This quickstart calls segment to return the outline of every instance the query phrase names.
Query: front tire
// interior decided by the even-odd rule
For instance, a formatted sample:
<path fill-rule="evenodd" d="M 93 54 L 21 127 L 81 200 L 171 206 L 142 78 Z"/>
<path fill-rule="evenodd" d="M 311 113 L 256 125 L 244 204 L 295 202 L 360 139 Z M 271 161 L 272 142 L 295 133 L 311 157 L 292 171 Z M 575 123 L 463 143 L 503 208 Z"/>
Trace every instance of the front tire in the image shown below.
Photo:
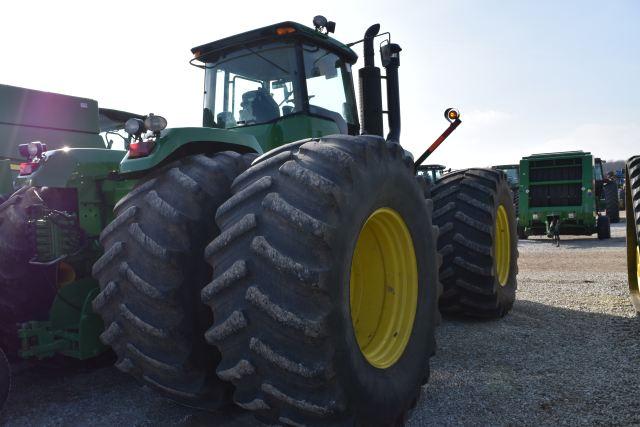
<path fill-rule="evenodd" d="M 220 377 L 235 384 L 234 401 L 264 421 L 289 425 L 347 424 L 386 425 L 402 422 L 428 378 L 428 360 L 435 350 L 434 333 L 438 294 L 436 232 L 431 224 L 431 201 L 425 201 L 423 181 L 413 175 L 413 160 L 400 146 L 377 137 L 333 136 L 297 144 L 260 159 L 233 183 L 234 196 L 218 210 L 217 221 L 223 232 L 208 247 L 205 255 L 214 268 L 214 279 L 202 292 L 203 301 L 212 307 L 215 322 L 206 335 L 208 342 L 219 347 L 223 357 L 217 371 Z"/>
<path fill-rule="evenodd" d="M 94 264 L 93 275 L 99 280 L 101 291 L 94 301 L 94 308 L 104 319 L 106 328 L 100 339 L 111 346 L 118 357 L 116 367 L 178 402 L 207 409 L 213 409 L 230 402 L 231 387 L 216 377 L 214 367 L 219 358 L 218 350 L 207 345 L 203 335 L 211 320 L 210 310 L 200 302 L 199 292 L 210 278 L 211 270 L 202 258 L 204 247 L 218 232 L 214 219 L 215 210 L 230 196 L 230 185 L 234 178 L 246 168 L 254 156 L 226 152 L 213 155 L 193 155 L 174 162 L 140 181 L 134 189 L 115 205 L 115 219 L 102 232 L 101 241 L 106 253 Z"/>
<path fill-rule="evenodd" d="M 504 174 L 491 169 L 468 169 L 454 172 L 442 178 L 432 190 L 434 206 L 434 223 L 441 229 L 437 247 L 444 260 L 440 270 L 440 279 L 443 285 L 443 294 L 440 300 L 440 311 L 448 314 L 487 318 L 499 318 L 509 312 L 514 304 L 517 285 L 518 234 L 511 192 Z"/>

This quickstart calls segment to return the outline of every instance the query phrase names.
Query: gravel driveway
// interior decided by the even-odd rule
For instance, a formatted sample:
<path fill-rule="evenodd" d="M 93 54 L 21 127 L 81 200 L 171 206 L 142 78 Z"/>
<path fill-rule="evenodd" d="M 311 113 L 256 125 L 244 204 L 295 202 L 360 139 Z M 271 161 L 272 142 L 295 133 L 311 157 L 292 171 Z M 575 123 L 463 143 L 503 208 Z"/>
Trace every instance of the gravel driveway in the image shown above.
<path fill-rule="evenodd" d="M 613 224 L 611 240 L 599 241 L 594 237 L 563 238 L 560 248 L 555 248 L 547 238 L 521 241 L 517 301 L 512 312 L 502 320 L 477 323 L 446 318 L 437 332 L 439 349 L 432 361 L 432 376 L 423 396 L 410 420 L 409 425 L 578 425 L 593 424 L 640 425 L 640 318 L 636 317 L 627 296 L 624 224 Z M 80 370 L 60 366 L 58 361 L 30 366 L 16 365 L 15 389 L 5 410 L 0 416 L 0 424 L 12 426 L 40 425 L 55 426 L 82 425 L 170 425 L 193 426 L 205 425 L 244 426 L 256 425 L 251 417 L 237 410 L 206 414 L 181 407 L 140 388 L 133 380 L 110 367 Z"/>

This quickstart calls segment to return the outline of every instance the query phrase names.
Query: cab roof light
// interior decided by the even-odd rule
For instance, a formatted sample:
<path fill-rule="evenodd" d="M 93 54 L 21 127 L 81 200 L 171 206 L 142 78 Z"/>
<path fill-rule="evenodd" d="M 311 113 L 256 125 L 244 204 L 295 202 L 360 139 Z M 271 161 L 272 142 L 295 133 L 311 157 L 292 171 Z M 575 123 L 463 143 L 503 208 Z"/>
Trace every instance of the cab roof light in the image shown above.
<path fill-rule="evenodd" d="M 280 27 L 275 30 L 277 35 L 281 35 L 279 36 L 290 34 L 296 32 L 296 29 L 292 27 Z"/>

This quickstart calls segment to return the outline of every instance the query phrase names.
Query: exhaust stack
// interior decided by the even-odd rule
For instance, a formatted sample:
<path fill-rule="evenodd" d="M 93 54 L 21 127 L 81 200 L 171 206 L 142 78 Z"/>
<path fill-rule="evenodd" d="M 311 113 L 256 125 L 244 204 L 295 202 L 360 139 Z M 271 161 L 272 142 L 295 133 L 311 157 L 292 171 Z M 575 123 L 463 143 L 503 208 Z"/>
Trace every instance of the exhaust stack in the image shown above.
<path fill-rule="evenodd" d="M 375 24 L 368 28 L 365 34 L 363 42 L 364 58 L 364 67 L 359 70 L 360 103 L 361 107 L 361 113 L 362 133 L 383 136 L 383 118 L 381 86 L 381 76 L 380 69 L 375 66 L 375 53 L 373 45 L 374 39 L 378 34 L 380 29 L 380 24 Z"/>
<path fill-rule="evenodd" d="M 400 100 L 399 99 L 399 85 L 398 70 L 400 63 L 399 54 L 402 49 L 398 44 L 387 43 L 381 47 L 381 56 L 382 64 L 386 71 L 387 100 L 389 133 L 386 140 L 390 141 L 399 142 L 401 127 Z"/>

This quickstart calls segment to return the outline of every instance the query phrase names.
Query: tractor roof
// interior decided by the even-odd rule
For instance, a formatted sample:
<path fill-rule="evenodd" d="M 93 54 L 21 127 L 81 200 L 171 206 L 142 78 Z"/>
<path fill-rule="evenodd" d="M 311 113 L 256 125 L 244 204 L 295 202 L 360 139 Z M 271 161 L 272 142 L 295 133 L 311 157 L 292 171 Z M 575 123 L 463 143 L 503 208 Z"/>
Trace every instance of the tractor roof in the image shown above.
<path fill-rule="evenodd" d="M 196 59 L 204 62 L 216 59 L 209 57 L 211 53 L 235 49 L 249 43 L 280 39 L 300 39 L 325 48 L 337 54 L 348 62 L 353 64 L 357 59 L 357 54 L 349 47 L 325 34 L 298 23 L 288 21 L 234 35 L 229 37 L 192 48 L 191 50 Z M 277 34 L 277 29 L 281 29 L 282 35 Z"/>
<path fill-rule="evenodd" d="M 581 150 L 576 151 L 558 152 L 533 154 L 529 156 L 523 158 L 522 160 L 531 160 L 543 158 L 561 158 L 582 157 L 591 156 L 591 152 L 585 152 Z"/>
<path fill-rule="evenodd" d="M 442 170 L 446 169 L 446 166 L 437 164 L 425 164 L 427 165 L 422 165 L 418 166 L 418 170 Z"/>

